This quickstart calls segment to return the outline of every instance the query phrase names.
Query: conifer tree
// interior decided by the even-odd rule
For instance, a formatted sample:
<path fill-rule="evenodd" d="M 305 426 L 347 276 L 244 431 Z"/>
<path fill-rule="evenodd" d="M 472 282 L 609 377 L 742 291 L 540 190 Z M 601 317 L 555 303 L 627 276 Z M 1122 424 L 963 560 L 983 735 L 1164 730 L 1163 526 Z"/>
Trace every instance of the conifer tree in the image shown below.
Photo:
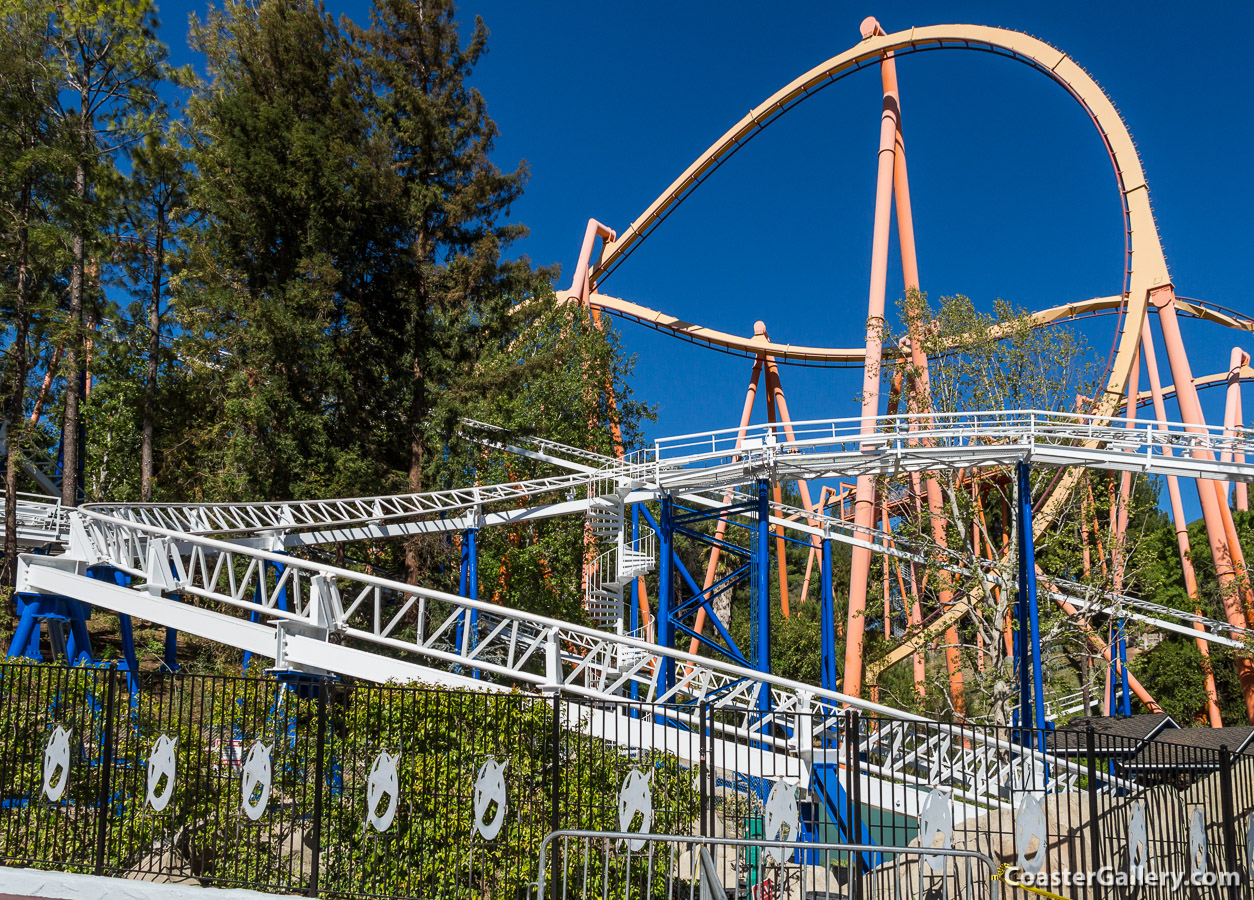
<path fill-rule="evenodd" d="M 0 41 L 0 215 L 2 219 L 0 250 L 4 317 L 13 326 L 5 372 L 6 465 L 4 495 L 4 585 L 13 586 L 16 571 L 17 543 L 17 493 L 26 435 L 26 384 L 30 369 L 28 347 L 33 305 L 52 255 L 46 246 L 48 205 L 57 192 L 59 153 L 56 131 L 49 112 L 55 101 L 56 86 L 46 59 L 50 39 L 46 7 L 31 0 L 7 0 L 3 7 Z"/>
<path fill-rule="evenodd" d="M 156 36 L 155 4 L 150 0 L 68 0 L 62 3 L 43 2 L 43 14 L 50 22 L 50 58 L 57 66 L 58 89 L 54 111 L 60 121 L 74 159 L 73 198 L 65 210 L 72 249 L 63 371 L 65 376 L 62 499 L 66 506 L 76 505 L 79 492 L 78 465 L 80 457 L 80 404 L 85 330 L 84 307 L 87 288 L 89 247 L 97 241 L 111 211 L 98 195 L 97 185 L 110 177 L 113 155 L 152 129 L 158 108 L 156 88 L 163 75 L 166 51 Z"/>
<path fill-rule="evenodd" d="M 443 454 L 436 452 L 447 439 L 460 408 L 458 393 L 473 380 L 476 357 L 508 330 L 506 309 L 514 302 L 547 290 L 545 273 L 533 273 L 529 261 L 502 262 L 502 249 L 526 232 L 522 225 L 504 221 L 513 202 L 521 195 L 528 174 L 524 163 L 506 174 L 490 158 L 498 131 L 479 92 L 467 80 L 487 48 L 488 31 L 478 17 L 464 46 L 451 0 L 376 0 L 370 28 L 356 32 L 359 50 L 370 79 L 378 123 L 389 146 L 403 206 L 403 266 L 397 268 L 397 305 L 390 310 L 400 338 L 398 379 L 404 388 L 401 436 L 408 488 L 416 493 L 433 487 Z M 407 577 L 416 581 L 421 565 L 416 540 L 406 550 Z"/>
<path fill-rule="evenodd" d="M 396 219 L 379 180 L 386 167 L 364 111 L 361 78 L 344 35 L 319 4 L 310 0 L 267 0 L 258 4 L 230 0 L 202 23 L 193 21 L 192 44 L 207 57 L 208 79 L 194 90 L 188 108 L 198 180 L 190 198 L 203 223 L 189 235 L 185 271 L 178 286 L 180 315 L 191 336 L 184 353 L 198 380 L 203 403 L 218 408 L 196 439 L 202 446 L 201 464 L 215 482 L 210 491 L 229 498 L 326 496 L 378 487 L 378 472 L 370 466 L 372 438 L 366 427 L 346 427 L 344 420 L 361 421 L 360 409 L 373 409 L 371 378 L 348 363 L 371 355 L 353 349 L 369 338 L 368 311 L 382 305 L 393 281 L 388 274 L 395 239 L 388 232 Z"/>
<path fill-rule="evenodd" d="M 181 148 L 170 138 L 152 134 L 133 151 L 132 174 L 127 187 L 125 226 L 129 233 L 126 246 L 131 252 L 127 254 L 134 293 L 143 299 L 145 330 L 136 330 L 146 337 L 143 397 L 141 413 L 140 498 L 143 502 L 152 502 L 154 485 L 154 438 L 158 408 L 158 374 L 161 364 L 162 308 L 167 280 L 167 253 L 176 238 L 176 231 L 184 215 L 188 173 Z"/>

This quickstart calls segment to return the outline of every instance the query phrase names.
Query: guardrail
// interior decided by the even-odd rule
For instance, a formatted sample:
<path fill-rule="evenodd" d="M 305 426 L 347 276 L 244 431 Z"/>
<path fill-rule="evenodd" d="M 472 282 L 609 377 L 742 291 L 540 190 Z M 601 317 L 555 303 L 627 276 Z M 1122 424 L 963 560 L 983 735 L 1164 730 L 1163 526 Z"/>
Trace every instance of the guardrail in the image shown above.
<path fill-rule="evenodd" d="M 747 426 L 740 448 L 736 446 L 741 429 L 728 428 L 655 439 L 652 456 L 659 462 L 680 458 L 737 452 L 767 446 L 806 446 L 859 443 L 873 447 L 899 441 L 948 444 L 978 441 L 1034 440 L 1085 441 L 1133 441 L 1220 452 L 1233 449 L 1254 451 L 1254 431 L 1244 428 L 1226 430 L 1221 426 L 1199 426 L 1130 417 L 1098 416 L 1040 410 L 1001 410 L 997 411 L 945 412 L 808 420 L 789 423 L 765 423 Z M 793 433 L 793 439 L 787 438 L 786 427 Z"/>
<path fill-rule="evenodd" d="M 534 886 L 537 900 L 550 898 L 591 900 L 610 897 L 646 900 L 656 897 L 722 900 L 777 897 L 827 900 L 866 896 L 884 900 L 914 900 L 921 896 L 959 896 L 972 900 L 999 900 L 998 866 L 990 856 L 977 850 L 829 842 L 776 841 L 616 831 L 605 832 L 569 830 L 552 832 L 542 841 Z M 872 876 L 861 872 L 857 857 L 872 854 L 894 857 L 893 868 Z M 575 859 L 575 866 L 561 865 L 557 879 L 549 876 L 549 860 Z M 811 859 L 811 864 L 788 864 L 772 855 Z M 729 873 L 736 881 L 729 885 L 725 881 Z M 910 859 L 914 868 L 902 865 Z"/>

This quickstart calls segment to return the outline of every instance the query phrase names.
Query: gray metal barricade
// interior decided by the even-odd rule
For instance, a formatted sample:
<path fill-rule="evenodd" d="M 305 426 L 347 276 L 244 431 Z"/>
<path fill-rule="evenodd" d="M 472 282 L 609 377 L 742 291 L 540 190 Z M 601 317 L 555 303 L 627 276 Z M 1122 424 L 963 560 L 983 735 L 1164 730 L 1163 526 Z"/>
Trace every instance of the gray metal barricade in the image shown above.
<path fill-rule="evenodd" d="M 839 900 L 911 900 L 922 897 L 999 900 L 997 866 L 992 858 L 977 850 L 791 841 L 596 831 L 558 830 L 547 835 L 541 845 L 534 889 L 537 900 L 575 898 L 629 900 Z"/>

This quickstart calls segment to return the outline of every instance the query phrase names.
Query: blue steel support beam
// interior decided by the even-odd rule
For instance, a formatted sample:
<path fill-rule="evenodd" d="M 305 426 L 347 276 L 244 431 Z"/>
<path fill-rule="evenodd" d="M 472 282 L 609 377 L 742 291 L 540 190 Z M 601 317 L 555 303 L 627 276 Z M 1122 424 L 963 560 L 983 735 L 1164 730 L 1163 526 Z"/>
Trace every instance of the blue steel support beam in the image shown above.
<path fill-rule="evenodd" d="M 836 661 L 837 655 L 836 643 L 832 556 L 830 539 L 824 538 L 822 542 L 821 587 L 821 687 L 827 690 L 840 691 Z"/>
<path fill-rule="evenodd" d="M 1105 700 L 1105 706 L 1111 715 L 1118 715 L 1118 680 L 1119 674 L 1118 661 L 1119 657 L 1118 648 L 1118 635 L 1115 622 L 1113 619 L 1108 628 L 1110 639 L 1109 644 L 1110 652 L 1110 660 L 1108 668 L 1107 686 Z"/>
<path fill-rule="evenodd" d="M 752 588 L 752 601 L 755 612 L 754 620 L 755 632 L 751 637 L 754 667 L 761 672 L 770 672 L 770 610 L 769 483 L 760 479 L 757 483 L 757 529 L 753 549 L 756 566 Z M 770 712 L 771 704 L 770 691 L 765 689 L 759 691 L 759 711 Z"/>
<path fill-rule="evenodd" d="M 7 653 L 8 658 L 24 657 L 36 661 L 42 661 L 38 643 L 40 628 L 39 621 L 36 617 L 30 604 L 23 604 L 20 595 L 18 598 L 19 620 L 17 628 L 10 643 Z"/>
<path fill-rule="evenodd" d="M 285 564 L 266 561 L 264 565 L 262 576 L 257 582 L 254 592 L 254 602 L 260 607 L 264 601 L 265 572 L 273 571 L 276 584 L 281 580 L 285 569 Z M 279 590 L 276 596 L 276 607 L 282 611 L 288 611 L 288 600 L 287 587 L 285 583 Z M 246 675 L 252 658 L 252 653 L 246 650 L 243 658 L 242 669 Z M 255 611 L 250 613 L 250 622 L 261 622 L 260 612 Z"/>
<path fill-rule="evenodd" d="M 640 578 L 632 578 L 628 595 L 629 603 L 629 623 L 630 633 L 635 636 L 643 637 L 640 633 Z M 640 535 L 640 504 L 632 504 L 632 530 L 631 534 L 633 546 L 638 546 Z M 639 699 L 639 685 L 636 679 L 632 679 L 630 686 L 630 695 L 633 700 Z"/>
<path fill-rule="evenodd" d="M 138 676 L 139 672 L 134 642 L 132 622 L 130 615 L 119 615 L 119 630 L 123 647 L 123 655 L 130 692 L 132 707 L 138 703 Z M 96 565 L 87 567 L 86 573 L 89 577 L 124 587 L 131 585 L 131 577 L 113 566 L 107 565 Z M 71 623 L 77 617 L 82 617 L 83 625 L 81 632 L 86 640 L 85 609 L 83 604 L 73 600 L 70 604 Z M 81 648 L 75 650 L 81 653 Z"/>
<path fill-rule="evenodd" d="M 683 517 L 672 514 L 670 536 L 671 584 L 675 586 L 674 572 L 678 573 L 694 594 L 686 599 L 677 601 L 671 594 L 666 611 L 673 638 L 679 632 L 717 651 L 736 663 L 751 667 L 745 655 L 715 613 L 711 605 L 713 598 L 732 587 L 747 575 L 744 570 L 751 568 L 746 565 L 720 580 L 707 591 L 702 589 L 683 563 L 674 547 L 674 536 L 684 535 L 697 541 L 741 557 L 751 557 L 752 553 L 744 548 L 724 541 L 716 541 L 710 536 L 694 530 L 677 526 Z M 706 614 L 725 646 L 721 646 L 688 626 L 684 621 L 698 606 L 705 609 Z M 702 518 L 717 518 L 737 512 L 757 510 L 756 500 L 752 505 L 740 504 L 714 511 L 714 515 Z M 642 508 L 643 515 L 658 535 L 662 530 L 659 521 L 654 519 L 646 508 Z M 658 620 L 663 615 L 659 605 Z M 659 558 L 667 551 L 662 550 Z"/>
<path fill-rule="evenodd" d="M 163 666 L 171 673 L 177 672 L 179 668 L 177 660 L 178 636 L 178 630 L 171 628 L 166 628 L 164 640 Z"/>
<path fill-rule="evenodd" d="M 462 532 L 461 555 L 459 574 L 459 596 L 474 600 L 479 600 L 478 556 L 477 549 L 477 529 L 467 529 Z M 464 610 L 456 627 L 456 641 L 461 652 L 466 653 L 473 649 L 477 642 L 478 634 L 477 610 Z M 479 678 L 479 670 L 475 668 L 473 677 Z"/>
<path fill-rule="evenodd" d="M 703 643 L 709 644 L 740 664 L 744 662 L 744 656 L 740 649 L 715 613 L 710 603 L 722 591 L 714 589 L 719 585 L 713 585 L 708 593 L 702 590 L 682 562 L 676 552 L 672 549 L 672 560 L 675 567 L 694 594 L 693 598 L 678 604 L 673 604 L 671 610 L 672 619 L 678 624 L 686 610 L 695 600 L 705 609 L 707 616 L 720 636 L 726 643 L 731 652 L 715 645 L 702 636 L 697 635 L 694 631 L 686 629 L 685 633 L 695 637 Z M 740 580 L 734 574 L 720 582 L 724 589 L 730 589 L 735 581 Z"/>
<path fill-rule="evenodd" d="M 1026 462 L 1018 462 L 1017 467 L 1019 516 L 1018 531 L 1018 593 L 1019 659 L 1021 725 L 1025 727 L 1026 745 L 1033 746 L 1034 739 L 1044 750 L 1044 731 L 1046 727 L 1037 589 L 1030 482 L 1030 468 Z"/>
<path fill-rule="evenodd" d="M 671 494 L 663 494 L 657 530 L 659 550 L 659 586 L 656 616 L 657 644 L 673 649 L 675 640 L 675 630 L 671 615 L 674 592 L 673 541 L 674 535 L 674 506 Z M 664 657 L 662 663 L 658 668 L 658 679 L 657 692 L 659 696 L 671 690 L 675 683 L 675 665 L 673 657 Z"/>
<path fill-rule="evenodd" d="M 1121 679 L 1122 699 L 1121 703 L 1122 715 L 1127 716 L 1132 715 L 1131 704 L 1131 697 L 1127 658 L 1127 649 L 1125 625 L 1125 620 L 1120 620 L 1120 633 L 1119 652 Z"/>
<path fill-rule="evenodd" d="M 1111 648 L 1109 708 L 1112 715 L 1131 716 L 1131 701 L 1127 657 L 1125 619 L 1121 618 L 1113 623 L 1114 635 Z"/>

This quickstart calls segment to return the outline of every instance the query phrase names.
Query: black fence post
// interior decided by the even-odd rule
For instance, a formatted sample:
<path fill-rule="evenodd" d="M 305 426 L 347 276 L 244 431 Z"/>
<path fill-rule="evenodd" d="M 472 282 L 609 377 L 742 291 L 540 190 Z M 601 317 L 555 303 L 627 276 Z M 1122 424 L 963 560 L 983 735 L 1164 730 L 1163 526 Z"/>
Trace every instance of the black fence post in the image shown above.
<path fill-rule="evenodd" d="M 315 785 L 311 848 L 312 854 L 309 885 L 307 895 L 313 897 L 319 896 L 320 860 L 322 845 L 322 829 L 324 810 L 325 767 L 324 752 L 327 710 L 326 696 L 330 679 L 324 678 L 318 686 L 317 719 L 315 758 Z"/>
<path fill-rule="evenodd" d="M 560 817 L 561 813 L 560 801 L 561 797 L 561 775 L 562 769 L 560 756 L 561 742 L 561 695 L 555 691 L 551 694 L 553 706 L 551 726 L 552 787 L 550 818 L 550 831 L 554 832 L 560 829 L 561 825 Z M 560 865 L 558 843 L 555 841 L 550 843 L 551 861 L 551 891 L 555 893 L 559 882 Z"/>
<path fill-rule="evenodd" d="M 849 844 L 861 843 L 859 798 L 860 767 L 859 763 L 858 742 L 859 725 L 857 710 L 849 709 L 846 714 L 846 763 L 847 783 L 846 798 L 847 816 L 846 827 Z M 861 900 L 862 892 L 862 862 L 860 854 L 850 851 L 848 873 L 851 900 Z"/>
<path fill-rule="evenodd" d="M 1098 786 L 1095 732 L 1093 727 L 1090 723 L 1086 729 L 1086 741 L 1088 796 L 1089 830 L 1091 861 L 1088 869 L 1091 879 L 1088 883 L 1093 900 L 1100 900 L 1101 890 L 1097 873 L 1101 865 L 1101 845 L 1100 822 L 1098 807 Z"/>
<path fill-rule="evenodd" d="M 707 718 L 709 710 L 709 703 L 703 700 L 699 705 L 699 768 L 698 779 L 700 787 L 700 822 L 701 836 L 706 837 L 712 834 L 710 827 L 712 818 L 710 809 L 711 797 L 708 780 L 711 767 L 707 758 L 708 748 L 708 741 Z"/>
<path fill-rule="evenodd" d="M 118 672 L 111 668 L 106 671 L 106 695 L 104 709 L 103 734 L 101 744 L 101 762 L 97 811 L 98 821 L 95 866 L 95 876 L 103 876 L 105 869 L 106 855 L 112 794 L 111 787 L 114 746 L 115 695 Z"/>
<path fill-rule="evenodd" d="M 1219 747 L 1220 767 L 1221 804 L 1223 819 L 1223 830 L 1225 865 L 1225 872 L 1238 874 L 1237 881 L 1229 886 L 1230 896 L 1235 900 L 1241 896 L 1240 884 L 1246 879 L 1242 875 L 1237 849 L 1236 816 L 1234 806 L 1232 776 L 1232 755 L 1225 744 Z"/>

